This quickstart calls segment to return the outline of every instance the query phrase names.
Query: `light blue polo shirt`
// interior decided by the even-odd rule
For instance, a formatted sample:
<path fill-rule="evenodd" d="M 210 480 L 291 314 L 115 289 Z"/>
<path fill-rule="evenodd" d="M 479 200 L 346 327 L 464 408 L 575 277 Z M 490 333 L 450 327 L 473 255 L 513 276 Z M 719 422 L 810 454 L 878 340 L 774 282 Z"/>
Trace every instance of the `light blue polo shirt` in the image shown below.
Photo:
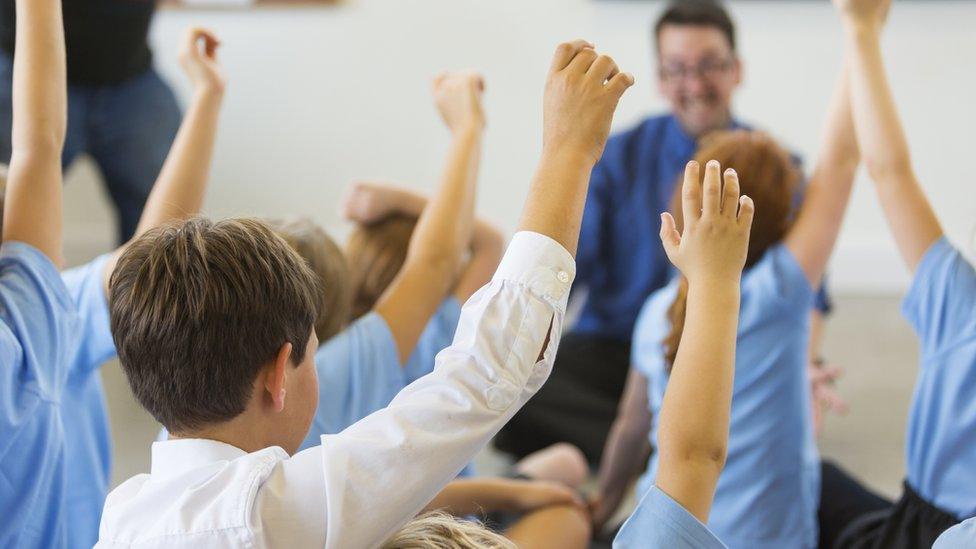
<path fill-rule="evenodd" d="M 623 525 L 614 540 L 613 545 L 614 549 L 725 549 L 726 547 L 707 527 L 672 498 L 655 486 L 651 486 L 641 499 L 636 509 Z"/>
<path fill-rule="evenodd" d="M 921 363 L 910 409 L 907 436 L 907 460 L 908 482 L 926 501 L 962 520 L 976 516 L 976 273 L 973 266 L 943 237 L 928 250 L 918 267 L 911 287 L 903 303 L 903 313 L 919 336 Z"/>
<path fill-rule="evenodd" d="M 400 391 L 415 380 L 433 371 L 436 354 L 451 345 L 460 315 L 460 304 L 452 297 L 447 299 L 429 321 L 406 365 L 401 368 L 395 340 L 385 320 L 377 312 L 369 312 L 320 347 L 315 358 L 319 382 L 319 405 L 309 433 L 302 445 L 302 449 L 320 444 L 320 435 L 337 433 L 370 414 L 387 406 Z M 469 464 L 458 476 L 465 477 L 474 475 L 473 466 Z"/>
<path fill-rule="evenodd" d="M 65 517 L 65 492 L 66 454 L 60 400 L 65 390 L 69 362 L 78 327 L 74 305 L 55 265 L 39 250 L 21 242 L 4 242 L 0 248 L 0 518 L 0 547 L 34 548 L 64 547 L 71 535 Z"/>
<path fill-rule="evenodd" d="M 965 521 L 947 530 L 938 538 L 933 546 L 933 549 L 971 549 L 976 546 L 976 517 Z"/>
<path fill-rule="evenodd" d="M 65 493 L 65 523 L 70 533 L 68 546 L 87 549 L 97 543 L 100 518 L 110 481 L 112 445 L 107 411 L 99 368 L 117 354 L 111 334 L 108 305 L 103 283 L 105 265 L 111 256 L 106 254 L 89 263 L 61 273 L 79 315 L 78 341 L 73 350 L 66 387 L 61 399 L 67 461 Z"/>
<path fill-rule="evenodd" d="M 792 253 L 782 244 L 771 247 L 753 267 L 743 274 L 727 464 L 718 482 L 708 528 L 729 547 L 756 549 L 815 547 L 818 539 L 817 512 L 819 501 L 819 457 L 813 432 L 807 364 L 810 314 L 815 294 Z M 671 327 L 666 315 L 677 291 L 678 280 L 650 296 L 638 317 L 632 350 L 632 364 L 648 379 L 649 407 L 653 417 L 650 442 L 657 447 L 658 419 L 668 379 L 662 342 Z M 658 456 L 655 452 L 639 485 L 642 492 L 649 490 L 657 470 Z"/>

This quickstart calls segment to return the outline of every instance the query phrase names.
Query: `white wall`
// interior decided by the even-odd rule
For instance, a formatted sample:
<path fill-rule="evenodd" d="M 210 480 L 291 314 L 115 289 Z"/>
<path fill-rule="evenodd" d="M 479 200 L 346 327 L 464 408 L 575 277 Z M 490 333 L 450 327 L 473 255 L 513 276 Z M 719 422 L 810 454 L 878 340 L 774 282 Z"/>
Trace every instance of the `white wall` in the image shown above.
<path fill-rule="evenodd" d="M 175 49 L 184 28 L 192 23 L 214 27 L 225 43 L 221 53 L 230 81 L 206 211 L 211 214 L 311 214 L 337 235 L 345 231 L 334 211 L 343 186 L 353 178 L 388 178 L 427 188 L 437 175 L 447 138 L 428 97 L 428 78 L 443 68 L 476 67 L 487 75 L 489 123 L 479 209 L 506 229 L 513 229 L 540 147 L 541 91 L 549 56 L 557 41 L 580 36 L 590 39 L 637 75 L 638 84 L 621 103 L 615 126 L 620 129 L 665 106 L 654 89 L 648 25 L 662 3 L 577 0 L 351 0 L 335 8 L 299 8 L 242 12 L 163 11 L 152 29 L 158 66 L 184 97 L 187 88 L 176 66 Z M 974 177 L 963 170 L 963 163 L 972 159 L 976 110 L 973 105 L 976 3 L 928 0 L 896 3 L 885 42 L 891 73 L 920 176 L 954 240 L 972 248 L 976 216 Z M 742 1 L 732 3 L 746 63 L 746 82 L 736 100 L 737 115 L 772 132 L 813 162 L 821 120 L 841 57 L 840 29 L 829 2 Z M 902 289 L 906 280 L 868 182 L 862 177 L 834 260 L 833 285 L 839 291 L 875 292 Z M 105 219 L 108 211 L 89 170 L 80 170 L 69 185 L 67 207 L 69 245 L 86 250 L 109 246 L 112 232 Z"/>

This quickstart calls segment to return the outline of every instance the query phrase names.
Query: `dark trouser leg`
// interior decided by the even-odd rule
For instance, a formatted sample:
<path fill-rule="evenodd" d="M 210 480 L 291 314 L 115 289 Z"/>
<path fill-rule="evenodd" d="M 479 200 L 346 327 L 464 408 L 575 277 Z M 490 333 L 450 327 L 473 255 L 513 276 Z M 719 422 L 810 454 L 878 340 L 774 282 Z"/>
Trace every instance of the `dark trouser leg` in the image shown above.
<path fill-rule="evenodd" d="M 599 464 L 607 434 L 616 416 L 617 406 L 625 384 L 630 360 L 630 343 L 585 335 L 569 333 L 563 336 L 555 361 L 553 371 L 545 385 L 515 416 L 495 439 L 495 447 L 520 459 L 533 452 L 558 442 L 568 442 L 580 448 L 592 465 Z"/>
<path fill-rule="evenodd" d="M 95 96 L 87 126 L 91 153 L 102 171 L 108 191 L 117 208 L 120 243 L 129 239 L 135 231 L 146 200 L 167 156 L 181 121 L 180 110 L 173 93 L 153 70 L 115 86 L 99 88 Z"/>
<path fill-rule="evenodd" d="M 820 531 L 820 548 L 832 548 L 843 530 L 857 519 L 869 513 L 890 509 L 893 503 L 865 487 L 843 470 L 827 460 L 822 462 L 821 479 L 821 494 L 818 515 Z"/>

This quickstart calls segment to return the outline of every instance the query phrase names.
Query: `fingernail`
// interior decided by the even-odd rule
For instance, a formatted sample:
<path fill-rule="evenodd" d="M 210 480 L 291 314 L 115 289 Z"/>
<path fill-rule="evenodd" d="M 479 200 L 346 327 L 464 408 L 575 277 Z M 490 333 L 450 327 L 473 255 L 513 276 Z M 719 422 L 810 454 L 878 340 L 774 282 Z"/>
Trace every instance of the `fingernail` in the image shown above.
<path fill-rule="evenodd" d="M 720 163 L 716 160 L 710 160 L 707 165 L 710 167 L 716 168 L 720 168 Z"/>

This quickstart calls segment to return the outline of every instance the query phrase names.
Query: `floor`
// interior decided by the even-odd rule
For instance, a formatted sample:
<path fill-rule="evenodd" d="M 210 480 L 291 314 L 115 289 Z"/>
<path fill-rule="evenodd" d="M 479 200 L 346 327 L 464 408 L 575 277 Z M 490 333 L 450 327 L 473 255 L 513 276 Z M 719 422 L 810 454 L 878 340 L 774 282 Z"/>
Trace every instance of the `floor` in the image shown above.
<path fill-rule="evenodd" d="M 829 324 L 825 345 L 825 356 L 846 371 L 838 389 L 848 399 L 851 409 L 845 417 L 829 417 L 820 442 L 823 454 L 838 461 L 879 491 L 890 496 L 896 496 L 904 473 L 904 447 L 906 415 L 916 372 L 917 344 L 911 330 L 899 313 L 899 300 L 893 297 L 842 296 L 837 296 L 835 312 Z M 131 476 L 148 470 L 150 444 L 158 432 L 158 426 L 133 400 L 117 362 L 106 365 L 103 371 L 115 443 L 115 464 L 112 486 Z M 478 460 L 486 471 L 496 470 L 504 461 L 487 450 Z"/>

